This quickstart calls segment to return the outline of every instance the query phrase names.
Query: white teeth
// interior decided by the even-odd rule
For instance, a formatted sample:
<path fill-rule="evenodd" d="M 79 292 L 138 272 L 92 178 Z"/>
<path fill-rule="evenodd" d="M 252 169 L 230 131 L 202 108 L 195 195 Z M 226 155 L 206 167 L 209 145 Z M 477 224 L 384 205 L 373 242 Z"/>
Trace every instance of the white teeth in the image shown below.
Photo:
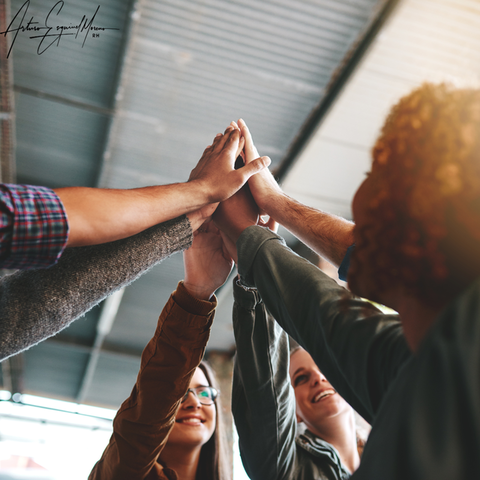
<path fill-rule="evenodd" d="M 185 419 L 181 419 L 177 422 L 181 423 L 193 425 L 197 425 L 201 424 L 201 420 L 197 418 L 187 418 Z"/>
<path fill-rule="evenodd" d="M 336 393 L 336 391 L 332 389 L 330 389 L 322 392 L 315 397 L 314 398 L 312 403 L 316 403 L 326 396 L 332 395 Z"/>

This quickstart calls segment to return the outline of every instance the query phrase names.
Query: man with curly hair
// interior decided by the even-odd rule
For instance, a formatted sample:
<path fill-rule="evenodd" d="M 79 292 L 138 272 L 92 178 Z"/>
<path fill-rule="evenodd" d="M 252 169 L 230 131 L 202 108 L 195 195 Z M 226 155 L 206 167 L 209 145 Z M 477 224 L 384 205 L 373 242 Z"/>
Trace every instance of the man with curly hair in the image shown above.
<path fill-rule="evenodd" d="M 350 289 L 356 296 L 338 286 L 318 269 L 289 250 L 281 238 L 268 230 L 255 225 L 258 213 L 244 190 L 222 204 L 216 214 L 216 221 L 230 240 L 236 243 L 237 262 L 242 283 L 248 287 L 256 287 L 263 301 L 281 326 L 308 351 L 334 387 L 373 426 L 359 469 L 352 475 L 353 479 L 461 479 L 480 478 L 480 212 L 480 90 L 425 84 L 400 100 L 390 113 L 374 148 L 371 172 L 356 193 L 352 205 L 355 224 L 302 205 L 284 194 L 267 171 L 249 180 L 250 191 L 259 208 L 289 229 L 315 250 L 338 266 L 348 249 L 351 257 L 348 279 Z M 246 140 L 245 157 L 247 163 L 258 156 L 245 123 L 239 123 Z M 359 296 L 393 307 L 400 315 L 387 315 Z"/>

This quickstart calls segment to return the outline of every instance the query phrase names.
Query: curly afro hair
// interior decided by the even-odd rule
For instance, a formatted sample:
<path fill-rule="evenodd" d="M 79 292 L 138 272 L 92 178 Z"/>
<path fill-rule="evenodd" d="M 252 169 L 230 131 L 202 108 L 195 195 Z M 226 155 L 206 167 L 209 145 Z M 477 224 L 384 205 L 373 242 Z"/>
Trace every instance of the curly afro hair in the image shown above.
<path fill-rule="evenodd" d="M 368 273 L 376 291 L 381 291 L 389 284 L 401 285 L 411 293 L 432 303 L 438 303 L 457 294 L 476 276 L 480 275 L 480 234 L 480 89 L 457 89 L 445 84 L 437 85 L 425 84 L 400 100 L 391 110 L 373 149 L 373 161 L 370 181 L 374 184 L 373 192 L 364 208 L 367 221 L 356 229 L 356 255 L 361 256 L 363 265 L 368 264 Z M 349 280 L 352 284 L 357 281 L 358 269 L 357 265 L 350 272 Z"/>

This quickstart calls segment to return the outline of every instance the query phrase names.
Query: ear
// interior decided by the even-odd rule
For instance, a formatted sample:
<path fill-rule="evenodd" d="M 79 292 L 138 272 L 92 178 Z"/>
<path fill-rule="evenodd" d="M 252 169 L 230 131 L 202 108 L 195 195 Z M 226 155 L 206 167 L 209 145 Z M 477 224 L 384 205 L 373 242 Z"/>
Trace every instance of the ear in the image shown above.
<path fill-rule="evenodd" d="M 296 415 L 297 423 L 303 423 L 303 421 L 301 417 L 297 414 Z"/>

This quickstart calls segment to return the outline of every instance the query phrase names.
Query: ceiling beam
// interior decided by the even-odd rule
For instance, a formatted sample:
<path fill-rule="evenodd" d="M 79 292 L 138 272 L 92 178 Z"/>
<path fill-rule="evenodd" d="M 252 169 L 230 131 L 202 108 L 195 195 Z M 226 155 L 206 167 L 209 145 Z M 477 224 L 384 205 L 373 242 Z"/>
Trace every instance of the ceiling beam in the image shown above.
<path fill-rule="evenodd" d="M 122 42 L 119 54 L 119 61 L 117 65 L 116 77 L 112 91 L 112 95 L 110 99 L 110 103 L 113 114 L 109 118 L 103 145 L 101 160 L 97 169 L 96 182 L 97 187 L 104 187 L 103 180 L 104 172 L 110 156 L 111 145 L 115 120 L 118 110 L 118 106 L 122 97 L 124 74 L 128 59 L 133 49 L 133 40 L 135 27 L 140 17 L 140 6 L 141 0 L 130 0 L 128 20 L 125 30 L 125 35 L 122 36 Z"/>
<path fill-rule="evenodd" d="M 0 35 L 0 157 L 1 161 L 0 176 L 0 181 L 4 183 L 14 183 L 16 178 L 15 163 L 15 114 L 14 110 L 13 77 L 12 58 L 8 56 L 9 46 L 9 37 L 6 35 Z M 5 0 L 0 2 L 0 31 L 5 32 L 8 28 L 10 16 L 10 0 Z"/>
<path fill-rule="evenodd" d="M 106 337 L 110 332 L 116 317 L 124 292 L 124 287 L 111 295 L 104 301 L 97 326 L 97 331 L 93 347 L 90 352 L 90 355 L 76 399 L 77 403 L 82 403 L 86 397 L 93 379 L 100 354 L 102 350 L 102 346 Z"/>
<path fill-rule="evenodd" d="M 103 115 L 108 117 L 112 117 L 114 113 L 114 110 L 89 103 L 84 102 L 73 99 L 70 99 L 64 96 L 60 96 L 34 89 L 17 85 L 12 88 L 16 92 L 38 98 L 40 98 L 55 102 L 66 106 L 78 108 L 93 113 Z"/>
<path fill-rule="evenodd" d="M 343 62 L 338 67 L 326 89 L 325 93 L 318 104 L 306 120 L 295 139 L 290 146 L 285 156 L 278 167 L 274 172 L 278 182 L 282 182 L 285 178 L 325 118 L 333 104 L 343 90 L 346 84 L 367 52 L 380 31 L 392 14 L 401 0 L 385 0 L 380 6 L 367 27 L 345 57 Z"/>
<path fill-rule="evenodd" d="M 13 72 L 12 57 L 8 55 L 10 44 L 9 39 L 7 35 L 0 35 L 0 182 L 5 183 L 15 183 L 16 179 L 15 148 L 15 115 L 13 85 Z M 24 379 L 24 363 L 23 354 L 8 358 L 1 363 L 2 383 L 4 388 L 12 392 L 22 392 Z M 0 1 L 0 31 L 5 32 L 8 28 L 10 21 L 10 0 Z M 0 276 L 6 271 L 0 271 Z"/>

